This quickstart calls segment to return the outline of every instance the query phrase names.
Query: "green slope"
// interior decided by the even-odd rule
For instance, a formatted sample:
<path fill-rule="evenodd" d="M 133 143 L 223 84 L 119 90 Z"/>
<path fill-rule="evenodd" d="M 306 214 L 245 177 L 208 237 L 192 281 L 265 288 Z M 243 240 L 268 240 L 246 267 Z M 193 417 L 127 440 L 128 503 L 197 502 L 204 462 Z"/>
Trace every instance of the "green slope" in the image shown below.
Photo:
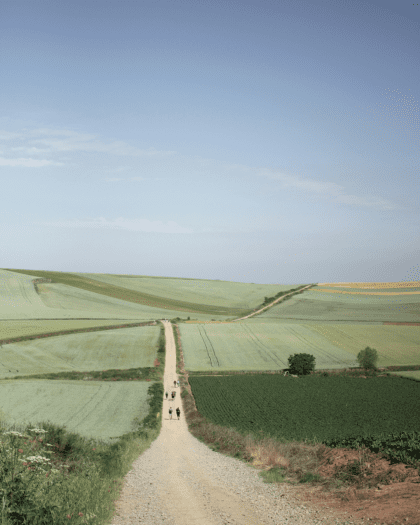
<path fill-rule="evenodd" d="M 190 312 L 191 313 L 204 313 L 218 315 L 235 316 L 248 314 L 249 310 L 241 308 L 231 308 L 227 307 L 203 304 L 198 304 L 185 301 L 162 297 L 103 282 L 77 274 L 64 272 L 6 269 L 6 270 L 36 277 L 50 279 L 54 282 L 63 284 L 99 294 L 123 300 L 129 302 L 150 306 L 156 308 L 170 308 L 174 310 Z"/>

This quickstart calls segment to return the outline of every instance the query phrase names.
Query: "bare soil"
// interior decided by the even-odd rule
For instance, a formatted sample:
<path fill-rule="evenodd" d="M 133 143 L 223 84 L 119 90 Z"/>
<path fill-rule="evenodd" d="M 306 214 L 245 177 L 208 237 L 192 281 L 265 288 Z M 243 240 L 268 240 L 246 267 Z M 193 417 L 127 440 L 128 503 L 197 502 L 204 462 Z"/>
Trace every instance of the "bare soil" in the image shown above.
<path fill-rule="evenodd" d="M 361 459 L 360 452 L 350 449 L 331 449 L 326 447 L 324 458 L 317 472 L 324 478 L 324 483 L 301 487 L 298 497 L 307 504 L 320 509 L 327 507 L 340 513 L 344 512 L 356 519 L 365 519 L 372 523 L 390 524 L 404 523 L 414 525 L 420 525 L 420 482 L 419 469 L 401 464 L 393 464 L 379 455 L 365 450 Z M 326 484 L 330 483 L 340 473 L 349 477 L 349 484 L 345 488 L 328 491 Z M 362 463 L 361 473 L 351 478 L 351 473 L 354 462 Z"/>

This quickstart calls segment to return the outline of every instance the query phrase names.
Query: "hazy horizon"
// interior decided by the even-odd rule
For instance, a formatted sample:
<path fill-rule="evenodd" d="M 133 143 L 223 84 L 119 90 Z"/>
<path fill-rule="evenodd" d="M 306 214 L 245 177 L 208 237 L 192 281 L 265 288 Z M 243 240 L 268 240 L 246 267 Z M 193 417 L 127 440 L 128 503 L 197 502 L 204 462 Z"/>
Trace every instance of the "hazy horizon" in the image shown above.
<path fill-rule="evenodd" d="M 209 0 L 134 2 L 119 0 L 58 2 L 3 0 L 0 27 L 2 82 L 0 104 L 0 167 L 3 195 L 0 217 L 1 267 L 6 268 L 71 272 L 125 274 L 260 283 L 375 282 L 420 280 L 420 229 L 419 194 L 420 6 L 395 0 L 259 0 L 218 3 Z"/>

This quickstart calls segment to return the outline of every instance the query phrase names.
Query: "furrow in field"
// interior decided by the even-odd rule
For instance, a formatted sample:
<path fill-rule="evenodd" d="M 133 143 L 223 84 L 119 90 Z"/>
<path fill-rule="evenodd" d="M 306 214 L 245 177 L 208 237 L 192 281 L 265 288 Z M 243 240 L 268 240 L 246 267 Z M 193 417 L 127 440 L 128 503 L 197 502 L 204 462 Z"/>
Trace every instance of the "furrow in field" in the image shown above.
<path fill-rule="evenodd" d="M 206 336 L 212 352 L 215 363 L 216 361 L 218 366 L 220 367 L 220 363 L 215 352 L 213 345 L 206 331 L 204 325 L 202 328 Z"/>
<path fill-rule="evenodd" d="M 209 360 L 211 367 L 213 367 L 213 364 L 211 356 L 207 345 L 202 332 L 200 326 L 198 326 L 198 329 L 204 344 Z"/>
<path fill-rule="evenodd" d="M 337 364 L 341 364 L 342 360 L 338 359 L 333 353 L 326 351 L 324 347 L 320 345 L 315 343 L 313 340 L 309 340 L 300 333 L 290 327 L 289 329 L 295 336 L 299 340 L 304 342 L 304 344 L 308 346 L 309 352 L 314 350 L 318 353 L 325 356 L 329 360 L 333 363 Z"/>
<path fill-rule="evenodd" d="M 265 350 L 258 345 L 253 345 L 252 348 L 252 350 L 256 350 L 259 355 L 264 362 L 268 362 L 269 360 L 267 357 Z M 236 326 L 247 326 L 244 324 L 240 324 Z M 246 333 L 246 330 L 245 331 Z M 235 338 L 235 335 L 234 336 Z"/>
<path fill-rule="evenodd" d="M 255 334 L 248 325 L 244 324 L 245 329 L 248 330 L 249 333 L 256 343 L 257 345 L 259 344 L 262 349 L 271 360 L 277 365 L 281 368 L 283 368 L 283 363 L 279 360 L 277 356 L 273 356 L 270 351 L 268 347 L 262 343 L 262 342 Z"/>

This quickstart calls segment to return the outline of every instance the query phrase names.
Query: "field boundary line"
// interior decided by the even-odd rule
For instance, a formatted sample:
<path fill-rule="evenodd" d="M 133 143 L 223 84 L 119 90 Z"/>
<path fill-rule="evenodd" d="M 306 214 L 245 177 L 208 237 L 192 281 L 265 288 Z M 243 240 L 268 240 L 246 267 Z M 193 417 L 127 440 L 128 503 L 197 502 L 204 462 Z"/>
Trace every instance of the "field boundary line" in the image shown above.
<path fill-rule="evenodd" d="M 84 328 L 69 330 L 60 331 L 56 332 L 36 334 L 7 339 L 0 340 L 0 345 L 9 344 L 42 338 L 49 337 L 74 334 L 75 333 L 85 333 L 97 331 L 128 328 L 157 325 L 156 321 L 148 321 L 141 323 L 135 323 L 123 325 L 108 325 L 104 326 Z"/>

